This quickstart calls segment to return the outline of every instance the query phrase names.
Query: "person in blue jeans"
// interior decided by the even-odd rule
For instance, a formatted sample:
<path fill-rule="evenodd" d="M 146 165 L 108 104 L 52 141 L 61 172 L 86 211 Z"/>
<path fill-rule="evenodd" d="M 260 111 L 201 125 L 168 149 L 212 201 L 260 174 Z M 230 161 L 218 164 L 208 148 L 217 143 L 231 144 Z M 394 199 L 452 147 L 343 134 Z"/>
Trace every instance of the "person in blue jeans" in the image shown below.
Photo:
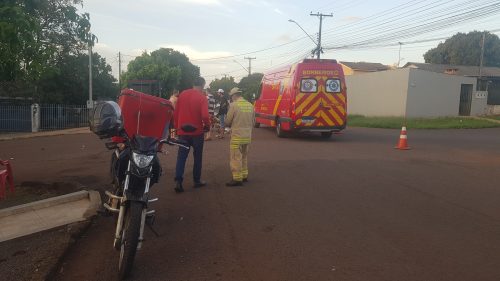
<path fill-rule="evenodd" d="M 193 150 L 194 163 L 193 168 L 193 172 L 194 188 L 198 188 L 206 185 L 206 182 L 201 180 L 202 162 L 203 151 L 204 143 L 204 134 L 195 136 L 187 135 L 179 135 L 178 138 L 186 142 Z M 176 173 L 175 179 L 176 183 L 176 187 L 173 189 L 178 193 L 184 192 L 183 185 L 184 173 L 186 160 L 189 155 L 190 149 L 179 147 L 177 158 Z"/>
<path fill-rule="evenodd" d="M 193 173 L 194 187 L 198 188 L 206 185 L 206 182 L 201 180 L 202 162 L 204 139 L 204 132 L 210 128 L 210 117 L 208 111 L 208 101 L 202 90 L 205 84 L 205 80 L 199 76 L 194 82 L 193 88 L 182 92 L 179 97 L 174 112 L 174 124 L 179 139 L 184 141 L 190 146 L 187 148 L 179 147 L 177 158 L 175 179 L 176 185 L 174 189 L 178 194 L 184 191 L 183 187 L 184 173 L 186 160 L 192 147 L 194 159 Z"/>

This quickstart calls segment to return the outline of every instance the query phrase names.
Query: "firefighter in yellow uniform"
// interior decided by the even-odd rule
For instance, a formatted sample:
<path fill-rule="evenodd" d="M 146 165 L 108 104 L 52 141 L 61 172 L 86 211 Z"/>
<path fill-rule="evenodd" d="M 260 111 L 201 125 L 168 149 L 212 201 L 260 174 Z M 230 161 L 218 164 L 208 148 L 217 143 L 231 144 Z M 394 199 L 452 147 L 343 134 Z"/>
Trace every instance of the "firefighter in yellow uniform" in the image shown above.
<path fill-rule="evenodd" d="M 230 153 L 230 164 L 232 175 L 232 180 L 225 185 L 230 186 L 242 186 L 244 182 L 248 181 L 248 172 L 247 159 L 249 147 L 251 140 L 251 136 L 255 118 L 253 105 L 242 97 L 242 91 L 238 88 L 234 88 L 230 91 L 229 95 L 232 101 L 225 119 L 225 125 L 231 128 Z"/>

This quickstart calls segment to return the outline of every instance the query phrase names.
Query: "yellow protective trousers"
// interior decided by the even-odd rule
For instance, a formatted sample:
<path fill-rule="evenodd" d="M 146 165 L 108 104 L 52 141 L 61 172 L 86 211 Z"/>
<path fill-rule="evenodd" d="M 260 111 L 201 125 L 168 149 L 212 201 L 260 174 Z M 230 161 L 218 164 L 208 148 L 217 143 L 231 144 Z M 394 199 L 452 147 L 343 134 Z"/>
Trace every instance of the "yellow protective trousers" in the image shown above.
<path fill-rule="evenodd" d="M 230 145 L 230 166 L 233 178 L 233 180 L 238 181 L 242 181 L 243 179 L 248 177 L 248 172 L 247 159 L 249 147 L 249 143 L 244 144 L 231 142 Z"/>

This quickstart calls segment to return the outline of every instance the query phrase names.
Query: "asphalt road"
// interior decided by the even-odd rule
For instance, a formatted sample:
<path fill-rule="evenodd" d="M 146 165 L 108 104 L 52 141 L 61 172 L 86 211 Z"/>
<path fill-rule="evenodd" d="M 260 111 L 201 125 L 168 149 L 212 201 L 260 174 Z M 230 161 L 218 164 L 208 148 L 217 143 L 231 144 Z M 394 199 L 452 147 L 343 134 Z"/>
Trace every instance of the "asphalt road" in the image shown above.
<path fill-rule="evenodd" d="M 165 173 L 160 183 L 152 188 L 161 201 L 154 203 L 157 214 L 155 229 L 159 237 L 148 229 L 144 246 L 136 258 L 131 280 L 429 280 L 500 280 L 500 185 L 498 179 L 500 164 L 500 129 L 464 130 L 411 130 L 407 133 L 412 150 L 400 151 L 393 148 L 398 141 L 399 131 L 391 130 L 351 128 L 327 141 L 317 137 L 278 139 L 269 128 L 256 129 L 250 153 L 250 182 L 242 188 L 225 188 L 224 183 L 230 179 L 228 163 L 228 140 L 206 143 L 203 178 L 210 183 L 206 188 L 190 189 L 191 162 L 187 167 L 187 192 L 179 195 L 173 192 L 173 171 L 176 151 L 161 156 Z M 64 181 L 77 181 L 90 187 L 101 188 L 106 185 L 109 154 L 97 137 L 89 134 L 31 139 L 0 143 L 0 156 L 10 152 L 22 168 L 18 168 L 17 180 Z M 116 277 L 118 255 L 112 248 L 114 229 L 113 218 L 99 217 L 68 255 L 56 280 L 110 280 Z"/>

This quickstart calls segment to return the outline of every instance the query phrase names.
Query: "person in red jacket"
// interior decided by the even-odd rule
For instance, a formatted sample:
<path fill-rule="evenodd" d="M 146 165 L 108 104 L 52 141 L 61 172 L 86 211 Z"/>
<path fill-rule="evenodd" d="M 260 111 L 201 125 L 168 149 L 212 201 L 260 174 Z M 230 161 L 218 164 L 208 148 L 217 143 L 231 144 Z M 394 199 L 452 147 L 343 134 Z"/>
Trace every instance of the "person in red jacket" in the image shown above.
<path fill-rule="evenodd" d="M 206 185 L 206 182 L 201 181 L 202 160 L 204 140 L 204 132 L 210 129 L 210 117 L 208 111 L 208 104 L 206 96 L 202 92 L 205 85 L 205 81 L 201 76 L 194 80 L 193 88 L 183 91 L 179 96 L 174 112 L 174 123 L 179 139 L 183 140 L 189 144 L 193 149 L 194 162 L 193 171 L 194 187 L 198 188 Z M 186 160 L 189 154 L 189 149 L 179 147 L 177 158 L 175 182 L 176 182 L 175 191 L 179 193 L 183 192 L 183 179 Z"/>

